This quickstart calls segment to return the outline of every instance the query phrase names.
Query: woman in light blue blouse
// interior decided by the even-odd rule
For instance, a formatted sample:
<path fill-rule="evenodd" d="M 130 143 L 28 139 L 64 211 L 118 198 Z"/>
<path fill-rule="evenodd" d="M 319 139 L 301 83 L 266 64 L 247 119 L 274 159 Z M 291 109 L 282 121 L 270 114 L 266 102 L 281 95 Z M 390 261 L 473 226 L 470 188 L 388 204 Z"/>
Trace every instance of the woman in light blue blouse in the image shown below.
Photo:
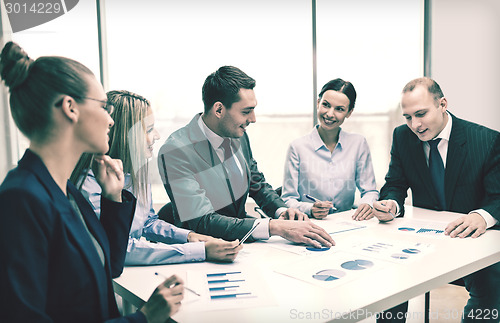
<path fill-rule="evenodd" d="M 369 148 L 365 139 L 362 135 L 346 132 L 341 129 L 343 122 L 353 113 L 356 97 L 356 91 L 351 83 L 338 78 L 326 83 L 319 94 L 317 112 L 319 124 L 307 135 L 293 141 L 289 147 L 286 160 L 282 197 L 288 206 L 296 208 L 312 217 L 320 219 L 325 217 L 333 211 L 343 211 L 351 209 L 353 205 L 356 188 L 360 191 L 361 197 L 358 207 L 354 213 L 353 220 L 366 220 L 372 218 L 372 205 L 374 201 L 378 200 L 379 194 L 376 188 L 376 183 Z"/>
<path fill-rule="evenodd" d="M 154 127 L 154 116 L 148 100 L 141 96 L 127 91 L 111 91 L 107 93 L 108 99 L 115 108 L 112 116 L 115 121 L 115 125 L 111 129 L 109 137 L 109 155 L 122 160 L 125 177 L 125 188 L 137 197 L 137 203 L 129 238 L 125 265 L 146 265 L 176 263 L 210 260 L 217 261 L 233 261 L 242 247 L 238 247 L 238 241 L 229 242 L 177 227 L 158 218 L 153 208 L 151 188 L 148 176 L 148 161 L 153 155 L 153 145 L 159 138 L 159 134 Z M 86 177 L 82 184 L 83 176 L 80 176 L 81 191 L 91 203 L 97 215 L 100 215 L 100 208 L 101 190 L 91 170 L 87 171 L 90 161 L 82 159 L 74 173 L 82 175 L 82 168 Z"/>

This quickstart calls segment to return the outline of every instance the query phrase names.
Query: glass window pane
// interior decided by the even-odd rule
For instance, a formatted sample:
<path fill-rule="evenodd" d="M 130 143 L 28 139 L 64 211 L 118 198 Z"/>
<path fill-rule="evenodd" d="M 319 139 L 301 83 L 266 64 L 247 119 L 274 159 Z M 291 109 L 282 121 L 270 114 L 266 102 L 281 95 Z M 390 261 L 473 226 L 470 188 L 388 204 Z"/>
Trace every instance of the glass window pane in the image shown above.
<path fill-rule="evenodd" d="M 352 115 L 342 126 L 344 130 L 364 135 L 370 147 L 377 182 L 379 189 L 384 183 L 384 179 L 389 163 L 389 154 L 393 128 L 403 122 L 399 108 L 400 93 L 405 84 L 412 79 L 423 75 L 422 23 L 423 0 L 380 0 L 376 1 L 356 0 L 349 1 L 329 0 L 317 0 L 317 39 L 318 93 L 324 84 L 330 80 L 338 77 L 352 82 L 357 92 L 356 106 Z"/>
<path fill-rule="evenodd" d="M 82 63 L 92 70 L 98 79 L 100 78 L 97 24 L 97 15 L 95 2 L 91 1 L 79 1 L 73 8 L 62 15 L 53 20 L 32 28 L 17 32 L 12 34 L 12 40 L 20 45 L 28 54 L 31 58 L 35 59 L 41 56 L 65 56 L 76 60 Z M 17 130 L 17 148 L 19 155 L 17 159 L 21 158 L 24 151 L 29 145 L 28 140 Z"/>
<path fill-rule="evenodd" d="M 307 132 L 312 124 L 312 48 L 311 1 L 239 1 L 227 0 L 205 1 L 194 0 L 182 1 L 169 0 L 165 1 L 147 0 L 140 3 L 117 1 L 106 1 L 108 41 L 110 89 L 124 89 L 136 92 L 151 100 L 156 116 L 156 124 L 162 137 L 155 147 L 155 154 L 170 133 L 188 123 L 195 114 L 203 111 L 201 88 L 206 77 L 222 65 L 233 65 L 240 68 L 257 81 L 255 90 L 258 102 L 256 111 L 257 123 L 250 126 L 248 130 L 255 156 L 268 181 L 274 186 L 281 186 L 285 153 L 290 140 L 303 134 L 297 124 L 305 125 L 303 129 Z M 152 164 L 153 175 L 158 176 L 156 164 Z M 157 198 L 166 198 L 166 194 L 158 192 Z"/>
<path fill-rule="evenodd" d="M 398 104 L 401 90 L 408 81 L 422 75 L 422 0 L 401 1 L 397 0 L 380 0 L 376 1 L 356 0 L 349 1 L 329 0 L 317 0 L 317 50 L 318 72 L 318 92 L 323 84 L 334 78 L 340 77 L 353 83 L 358 93 L 356 104 L 357 112 L 370 113 L 391 111 Z"/>

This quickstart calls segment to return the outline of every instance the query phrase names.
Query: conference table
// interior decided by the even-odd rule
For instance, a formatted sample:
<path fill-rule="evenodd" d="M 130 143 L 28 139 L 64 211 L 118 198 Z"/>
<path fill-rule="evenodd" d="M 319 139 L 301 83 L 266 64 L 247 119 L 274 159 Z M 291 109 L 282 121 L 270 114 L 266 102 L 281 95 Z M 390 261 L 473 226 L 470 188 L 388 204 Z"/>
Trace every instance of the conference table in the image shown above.
<path fill-rule="evenodd" d="M 379 222 L 376 218 L 366 221 L 352 221 L 353 210 L 333 214 L 322 220 L 312 220 L 332 235 L 337 245 L 327 250 L 317 249 L 291 243 L 279 237 L 273 237 L 269 240 L 246 243 L 233 263 L 220 263 L 204 262 L 154 266 L 137 266 L 125 267 L 122 275 L 114 280 L 115 292 L 121 296 L 126 311 L 141 307 L 164 278 L 176 273 L 193 292 L 187 290 L 180 311 L 172 317 L 179 322 L 341 322 L 356 322 L 500 261 L 500 231 L 490 230 L 478 238 L 451 238 L 442 233 L 447 224 L 463 214 L 433 211 L 406 205 L 405 216 L 386 223 Z M 423 308 L 421 313 L 409 313 L 413 315 L 423 315 Z"/>

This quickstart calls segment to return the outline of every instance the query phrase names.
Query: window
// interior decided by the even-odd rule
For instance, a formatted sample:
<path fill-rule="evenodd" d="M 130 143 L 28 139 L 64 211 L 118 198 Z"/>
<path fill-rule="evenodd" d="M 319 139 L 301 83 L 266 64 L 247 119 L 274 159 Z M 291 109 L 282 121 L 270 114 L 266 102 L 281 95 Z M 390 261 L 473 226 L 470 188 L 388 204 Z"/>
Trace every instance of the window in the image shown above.
<path fill-rule="evenodd" d="M 340 1 L 336 0 L 294 1 L 279 0 L 267 1 L 247 1 L 219 0 L 207 1 L 145 0 L 140 2 L 107 0 L 105 6 L 109 85 L 106 90 L 129 90 L 144 96 L 152 102 L 157 127 L 162 137 L 155 146 L 155 157 L 161 145 L 173 131 L 187 124 L 196 113 L 202 112 L 201 87 L 206 77 L 222 65 L 235 65 L 257 80 L 256 92 L 258 103 L 256 111 L 257 122 L 248 128 L 254 154 L 269 183 L 275 187 L 281 186 L 286 149 L 291 141 L 309 132 L 315 122 L 315 90 L 312 85 L 316 78 L 318 89 L 329 80 L 338 77 L 351 81 L 358 92 L 356 110 L 343 126 L 345 130 L 362 134 L 367 138 L 372 153 L 377 181 L 381 187 L 388 166 L 392 129 L 402 121 L 397 106 L 401 89 L 408 80 L 422 75 L 422 24 L 423 0 Z M 96 4 L 90 1 L 80 1 L 75 7 L 59 18 L 39 26 L 12 35 L 13 40 L 19 42 L 33 58 L 42 55 L 62 55 L 81 61 L 99 77 L 99 60 Z M 168 199 L 157 171 L 156 158 L 152 159 L 151 167 L 153 178 L 153 198 L 159 205 Z M 313 48 L 313 21 L 315 21 L 317 47 Z M 18 146 L 21 155 L 27 142 L 21 139 Z M 313 57 L 317 62 L 317 71 L 313 71 Z"/>
<path fill-rule="evenodd" d="M 367 1 L 361 0 L 343 1 L 317 0 L 317 39 L 318 93 L 325 82 L 338 77 L 353 83 L 357 93 L 356 105 L 353 114 L 347 119 L 342 127 L 345 131 L 358 133 L 365 136 L 370 147 L 377 183 L 379 188 L 383 185 L 390 159 L 389 153 L 391 145 L 393 127 L 403 122 L 399 108 L 400 93 L 406 83 L 412 79 L 422 76 L 423 69 L 422 28 L 423 1 L 419 0 L 398 1 L 394 0 Z"/>
<path fill-rule="evenodd" d="M 156 118 L 156 125 L 162 137 L 155 147 L 155 153 L 173 131 L 187 124 L 195 114 L 203 111 L 201 92 L 204 79 L 222 65 L 235 65 L 257 80 L 255 91 L 258 102 L 256 111 L 257 123 L 250 126 L 248 131 L 259 166 L 273 186 L 280 187 L 286 149 L 291 139 L 301 135 L 311 127 L 312 77 L 312 48 L 311 3 L 307 1 L 231 1 L 227 0 L 207 1 L 158 1 L 150 0 L 141 2 L 139 6 L 132 2 L 107 2 L 107 18 L 110 89 L 126 89 L 140 94 L 151 100 Z M 150 168 L 157 177 L 154 181 L 154 201 L 167 198 L 157 171 L 156 160 L 153 160 Z"/>
<path fill-rule="evenodd" d="M 35 59 L 41 56 L 55 55 L 58 56 L 65 56 L 76 60 L 82 63 L 92 70 L 99 80 L 99 59 L 97 31 L 97 20 L 96 7 L 95 3 L 87 1 L 80 1 L 76 6 L 61 16 L 53 20 L 38 26 L 11 34 L 5 35 L 21 46 L 28 54 L 31 58 Z M 29 144 L 27 139 L 16 128 L 12 133 L 13 166 L 21 158 Z M 11 126 L 15 127 L 14 122 Z"/>

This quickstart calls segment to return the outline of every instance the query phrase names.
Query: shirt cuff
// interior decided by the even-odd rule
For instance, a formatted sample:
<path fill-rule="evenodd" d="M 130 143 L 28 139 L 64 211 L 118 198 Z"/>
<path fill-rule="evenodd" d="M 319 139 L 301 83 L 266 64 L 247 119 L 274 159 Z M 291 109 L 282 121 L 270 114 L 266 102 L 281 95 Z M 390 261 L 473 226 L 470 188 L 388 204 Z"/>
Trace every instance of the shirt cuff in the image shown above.
<path fill-rule="evenodd" d="M 493 216 L 483 209 L 478 209 L 470 212 L 468 213 L 477 213 L 481 215 L 485 221 L 486 223 L 486 227 L 489 228 L 493 227 L 494 225 L 498 224 L 498 222 Z"/>
<path fill-rule="evenodd" d="M 257 240 L 265 240 L 269 239 L 270 236 L 269 231 L 269 224 L 270 218 L 264 218 L 262 219 L 256 219 L 254 222 L 253 226 L 257 226 L 257 223 L 261 223 L 259 225 L 252 234 L 252 238 L 256 239 Z"/>
<path fill-rule="evenodd" d="M 281 207 L 277 209 L 275 213 L 275 219 L 278 219 L 281 214 L 287 210 L 287 207 Z"/>
<path fill-rule="evenodd" d="M 185 255 L 187 260 L 193 262 L 206 260 L 205 246 L 205 242 L 192 242 L 185 245 L 188 248 L 185 248 Z"/>
<path fill-rule="evenodd" d="M 302 204 L 301 202 L 301 207 L 299 208 L 298 209 L 310 217 L 312 217 L 312 208 L 314 203 L 303 202 Z"/>
<path fill-rule="evenodd" d="M 192 230 L 176 227 L 176 230 L 175 230 L 172 238 L 176 240 L 174 241 L 183 241 L 188 242 L 188 236 L 191 231 L 192 233 Z"/>

